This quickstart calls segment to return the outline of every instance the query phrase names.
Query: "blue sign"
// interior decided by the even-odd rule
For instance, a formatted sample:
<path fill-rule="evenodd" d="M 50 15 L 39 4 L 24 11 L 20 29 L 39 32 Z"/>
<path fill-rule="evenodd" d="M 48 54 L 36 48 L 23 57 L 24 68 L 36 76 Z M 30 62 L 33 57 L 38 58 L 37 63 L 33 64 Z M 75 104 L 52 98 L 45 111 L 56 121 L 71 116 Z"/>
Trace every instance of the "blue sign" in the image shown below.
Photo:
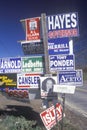
<path fill-rule="evenodd" d="M 61 85 L 69 85 L 82 86 L 83 84 L 83 75 L 82 70 L 77 70 L 73 71 L 59 71 L 58 74 L 58 83 Z"/>
<path fill-rule="evenodd" d="M 50 69 L 51 71 L 60 70 L 74 70 L 75 68 L 75 62 L 74 55 L 50 55 L 49 57 Z"/>
<path fill-rule="evenodd" d="M 78 19 L 78 13 L 76 12 L 71 12 L 73 13 L 59 14 L 55 15 L 47 16 L 47 23 L 48 35 L 48 39 L 52 39 L 64 37 L 74 37 L 79 35 Z"/>
<path fill-rule="evenodd" d="M 21 72 L 21 58 L 4 58 L 0 59 L 0 73 L 17 73 Z"/>
<path fill-rule="evenodd" d="M 69 38 L 56 38 L 58 39 L 54 38 L 56 39 L 48 39 L 48 54 L 51 55 L 65 54 L 69 54 L 70 50 L 69 49 Z"/>

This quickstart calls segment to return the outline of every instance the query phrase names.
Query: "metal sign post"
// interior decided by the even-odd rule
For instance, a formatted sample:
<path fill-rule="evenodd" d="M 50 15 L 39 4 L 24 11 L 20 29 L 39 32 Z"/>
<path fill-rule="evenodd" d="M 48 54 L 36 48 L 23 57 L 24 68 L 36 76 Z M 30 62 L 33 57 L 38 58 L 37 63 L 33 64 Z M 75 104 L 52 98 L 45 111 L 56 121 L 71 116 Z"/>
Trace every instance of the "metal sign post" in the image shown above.
<path fill-rule="evenodd" d="M 62 114 L 62 119 L 61 130 L 63 130 L 64 126 L 64 118 L 65 106 L 65 93 L 63 93 L 62 96 L 63 102 L 62 100 L 63 105 L 62 103 L 63 107 Z"/>

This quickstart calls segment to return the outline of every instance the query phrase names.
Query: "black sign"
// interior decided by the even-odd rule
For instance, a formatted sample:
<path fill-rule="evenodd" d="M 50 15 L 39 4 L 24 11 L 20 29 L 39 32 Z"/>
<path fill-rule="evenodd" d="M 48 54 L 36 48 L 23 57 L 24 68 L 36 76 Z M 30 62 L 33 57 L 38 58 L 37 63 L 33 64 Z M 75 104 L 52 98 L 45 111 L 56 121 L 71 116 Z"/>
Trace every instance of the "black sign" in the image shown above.
<path fill-rule="evenodd" d="M 13 73 L 11 74 L 0 74 L 0 90 L 5 88 L 8 87 L 12 88 L 16 87 L 17 89 L 17 74 Z"/>
<path fill-rule="evenodd" d="M 36 43 L 26 43 L 22 44 L 22 48 L 24 53 L 24 55 L 35 54 L 44 54 L 44 47 L 42 42 L 38 43 L 40 42 Z"/>

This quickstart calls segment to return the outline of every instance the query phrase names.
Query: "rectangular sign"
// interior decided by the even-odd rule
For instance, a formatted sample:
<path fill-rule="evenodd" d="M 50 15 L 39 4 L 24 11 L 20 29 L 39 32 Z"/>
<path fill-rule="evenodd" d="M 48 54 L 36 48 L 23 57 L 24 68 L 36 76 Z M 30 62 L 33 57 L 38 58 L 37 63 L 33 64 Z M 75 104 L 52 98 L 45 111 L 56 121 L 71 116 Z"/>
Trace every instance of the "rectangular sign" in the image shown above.
<path fill-rule="evenodd" d="M 51 55 L 65 54 L 69 54 L 70 53 L 70 49 L 69 38 L 56 38 L 58 39 L 54 38 L 56 39 L 48 39 L 48 54 Z"/>
<path fill-rule="evenodd" d="M 43 73 L 44 70 L 43 65 L 43 58 L 39 56 L 38 57 L 32 56 L 30 57 L 22 57 L 22 72 L 25 73 L 40 73 L 38 74 Z"/>
<path fill-rule="evenodd" d="M 50 69 L 51 71 L 60 70 L 74 70 L 75 68 L 75 60 L 74 55 L 50 55 L 49 58 Z"/>
<path fill-rule="evenodd" d="M 54 84 L 57 84 L 57 76 L 52 76 L 44 77 L 46 76 L 41 76 L 40 79 L 40 85 L 41 93 L 41 97 L 44 98 L 52 99 L 58 96 L 57 95 L 56 93 L 53 93 L 53 88 Z"/>
<path fill-rule="evenodd" d="M 39 54 L 44 54 L 44 49 L 43 42 L 37 42 L 39 43 L 36 42 L 32 44 L 33 43 L 26 43 L 26 41 L 22 43 L 21 41 L 22 45 L 22 48 L 25 56 L 26 55 L 29 55 L 36 54 L 34 55 Z"/>
<path fill-rule="evenodd" d="M 62 119 L 62 108 L 61 104 L 57 103 L 55 107 L 53 106 L 47 109 L 41 113 L 40 112 L 40 116 L 47 130 L 49 130 L 58 123 L 56 122 L 59 121 Z"/>
<path fill-rule="evenodd" d="M 74 94 L 75 92 L 75 86 L 67 85 L 54 85 L 53 92 L 61 93 Z"/>
<path fill-rule="evenodd" d="M 58 83 L 61 85 L 65 84 L 63 85 L 67 85 L 70 84 L 68 85 L 82 86 L 83 84 L 83 75 L 82 70 L 75 70 L 73 71 L 59 71 L 58 74 Z"/>
<path fill-rule="evenodd" d="M 21 99 L 22 102 L 22 98 L 24 102 L 25 98 L 27 100 L 29 100 L 28 95 L 29 91 L 26 89 L 17 89 L 17 74 L 15 73 L 8 73 L 4 74 L 0 74 L 0 91 L 3 92 L 6 97 L 9 96 L 18 100 Z"/>
<path fill-rule="evenodd" d="M 21 71 L 21 58 L 1 58 L 0 61 L 0 73 L 20 73 Z"/>
<path fill-rule="evenodd" d="M 28 98 L 29 93 L 28 89 L 17 89 L 17 85 L 14 89 L 14 86 L 13 88 L 7 87 L 4 89 L 4 92 L 9 96 L 13 98 L 16 98 L 17 100 L 21 99 L 21 102 L 23 98 L 24 100 L 22 101 L 25 101 L 25 99 L 29 100 L 29 96 Z"/>
<path fill-rule="evenodd" d="M 76 12 L 71 12 L 73 13 L 59 14 L 55 15 L 47 16 L 47 23 L 48 35 L 48 39 L 54 39 L 64 37 L 74 37 L 79 35 L 78 19 L 78 13 Z"/>
<path fill-rule="evenodd" d="M 40 75 L 36 74 L 23 73 L 21 74 L 17 74 L 17 88 L 27 88 L 25 89 L 29 88 L 27 89 L 32 88 L 38 88 L 39 87 Z"/>
<path fill-rule="evenodd" d="M 26 28 L 26 41 L 33 42 L 40 42 L 40 17 L 35 17 L 37 18 L 30 18 L 25 20 Z"/>
<path fill-rule="evenodd" d="M 16 87 L 17 89 L 17 74 L 15 73 L 8 73 L 4 74 L 0 74 L 0 90 L 2 90 L 6 88 L 12 88 Z"/>

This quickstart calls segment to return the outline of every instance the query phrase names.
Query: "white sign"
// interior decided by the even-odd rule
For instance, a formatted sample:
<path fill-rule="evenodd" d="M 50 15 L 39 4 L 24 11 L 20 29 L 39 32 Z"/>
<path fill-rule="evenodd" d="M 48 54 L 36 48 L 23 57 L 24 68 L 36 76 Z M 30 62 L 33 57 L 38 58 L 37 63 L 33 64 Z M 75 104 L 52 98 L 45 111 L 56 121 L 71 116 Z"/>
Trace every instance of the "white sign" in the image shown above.
<path fill-rule="evenodd" d="M 53 92 L 64 93 L 70 94 L 74 94 L 75 92 L 75 86 L 67 85 L 54 85 L 54 87 Z"/>
<path fill-rule="evenodd" d="M 40 116 L 47 130 L 50 130 L 55 124 L 56 126 L 57 121 L 60 121 L 62 118 L 62 108 L 61 104 L 57 103 L 55 108 L 54 106 L 53 106 L 47 109 L 41 113 L 40 112 Z"/>
<path fill-rule="evenodd" d="M 39 86 L 40 75 L 36 74 L 29 74 L 25 73 L 27 74 L 21 73 L 23 74 L 17 74 L 17 88 L 29 88 L 27 89 L 32 88 L 38 88 Z"/>
<path fill-rule="evenodd" d="M 57 94 L 53 93 L 53 88 L 54 84 L 57 84 L 57 76 L 49 76 L 47 77 L 44 76 L 40 77 L 40 83 L 41 93 L 41 97 L 44 98 L 52 98 L 57 96 Z"/>

